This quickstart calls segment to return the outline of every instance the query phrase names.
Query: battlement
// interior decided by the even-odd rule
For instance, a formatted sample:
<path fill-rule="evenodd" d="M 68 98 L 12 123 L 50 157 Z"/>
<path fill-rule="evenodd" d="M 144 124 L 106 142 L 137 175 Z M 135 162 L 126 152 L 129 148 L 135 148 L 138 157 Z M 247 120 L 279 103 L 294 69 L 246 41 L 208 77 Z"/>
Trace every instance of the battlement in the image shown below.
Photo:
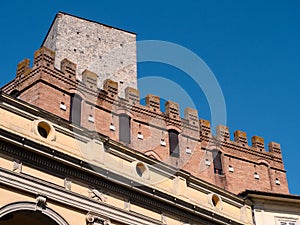
<path fill-rule="evenodd" d="M 138 90 L 134 88 L 130 87 L 126 87 L 125 92 L 125 98 L 128 99 L 130 104 L 135 105 L 139 103 L 140 101 L 140 95 Z"/>
<path fill-rule="evenodd" d="M 30 71 L 30 60 L 26 58 L 27 59 L 25 59 L 18 64 L 17 67 L 16 77 L 21 77 Z"/>
<path fill-rule="evenodd" d="M 119 97 L 120 88 L 118 81 L 106 79 L 99 88 L 99 75 L 87 69 L 81 72 L 82 82 L 75 77 L 78 73 L 77 64 L 67 59 L 63 59 L 60 63 L 60 68 L 55 68 L 55 52 L 48 48 L 43 47 L 34 53 L 34 61 L 32 69 L 27 58 L 18 64 L 15 80 L 2 88 L 9 94 L 17 89 L 19 98 L 72 122 L 71 118 L 74 94 L 80 96 L 80 105 L 81 113 L 78 124 L 88 129 L 94 130 L 122 143 L 126 140 L 126 145 L 139 151 L 150 150 L 157 160 L 166 160 L 175 166 L 184 165 L 183 161 L 192 160 L 183 168 L 195 175 L 201 177 L 207 177 L 207 180 L 221 186 L 226 184 L 212 179 L 212 175 L 208 173 L 204 175 L 196 166 L 200 163 L 192 161 L 201 158 L 202 151 L 212 150 L 216 149 L 229 159 L 234 158 L 248 162 L 252 165 L 259 165 L 259 162 L 267 162 L 263 164 L 277 169 L 275 171 L 284 171 L 280 145 L 274 142 L 268 143 L 268 152 L 265 146 L 264 139 L 257 136 L 252 136 L 250 146 L 245 132 L 238 130 L 234 132 L 234 140 L 230 140 L 230 132 L 228 126 L 220 125 L 216 126 L 216 136 L 212 135 L 210 121 L 199 119 L 198 110 L 191 108 L 185 108 L 183 117 L 180 116 L 179 104 L 168 100 L 165 104 L 164 111 L 161 111 L 160 97 L 150 94 L 146 96 L 146 105 L 141 105 L 139 90 L 133 87 L 126 87 L 124 98 Z M 168 134 L 169 130 L 174 130 L 178 133 L 179 151 L 176 155 L 182 161 L 179 165 L 177 160 L 168 160 L 171 154 L 165 148 L 169 148 L 170 142 Z M 131 134 L 126 138 L 120 136 L 121 125 L 116 118 L 125 113 L 129 118 Z M 189 154 L 201 154 L 189 160 Z M 32 90 L 27 88 L 34 83 Z"/>
<path fill-rule="evenodd" d="M 34 67 L 45 66 L 45 67 L 54 68 L 55 52 L 45 47 L 42 47 L 34 53 Z"/>
<path fill-rule="evenodd" d="M 61 67 L 60 67 L 62 72 L 71 79 L 74 80 L 76 80 L 76 72 L 77 66 L 76 64 L 72 62 L 67 59 L 63 59 L 61 62 Z"/>
<path fill-rule="evenodd" d="M 247 134 L 245 132 L 238 130 L 234 132 L 234 141 L 238 143 L 241 143 L 243 146 L 248 145 Z"/>
<path fill-rule="evenodd" d="M 150 94 L 146 95 L 146 105 L 144 106 L 140 104 L 140 97 L 139 90 L 132 87 L 127 87 L 125 90 L 125 99 L 128 100 L 129 105 L 137 106 L 145 111 L 147 110 L 151 113 L 163 113 L 171 125 L 175 121 L 182 121 L 180 129 L 185 125 L 194 127 L 199 130 L 199 135 L 207 138 L 212 136 L 210 122 L 203 119 L 199 119 L 197 110 L 192 108 L 186 108 L 184 111 L 184 117 L 180 116 L 179 104 L 168 100 L 165 104 L 165 112 L 160 112 L 160 97 Z M 262 153 L 275 154 L 277 156 L 281 155 L 280 145 L 274 142 L 268 143 L 268 153 L 265 148 L 264 138 L 257 136 L 253 136 L 251 139 L 252 146 L 248 145 L 247 135 L 245 132 L 238 130 L 234 132 L 234 140 L 230 141 L 230 136 L 229 127 L 222 125 L 218 125 L 216 128 L 216 136 L 219 140 L 240 146 L 247 147 L 254 151 L 258 151 Z M 73 81 L 75 89 L 77 87 L 81 92 L 90 91 L 94 92 L 99 97 L 96 93 L 100 91 L 97 87 L 97 81 L 98 77 L 96 73 L 86 70 L 82 71 L 82 82 L 76 82 L 76 64 L 67 59 L 63 59 L 60 64 L 62 66 L 55 72 L 58 72 L 60 76 L 66 77 L 69 81 Z M 34 63 L 33 68 L 29 67 L 30 63 L 29 59 L 25 59 L 18 64 L 16 76 L 20 84 L 20 77 L 25 74 L 29 74 L 36 67 L 45 67 L 53 70 L 55 65 L 54 64 L 55 52 L 45 47 L 42 47 L 34 53 Z M 118 101 L 119 86 L 117 81 L 114 81 L 110 79 L 106 79 L 103 84 L 103 90 L 107 92 L 109 97 L 117 101 Z M 88 96 L 86 92 L 81 94 Z M 25 75 L 22 80 L 26 81 Z M 4 92 L 8 87 L 4 87 Z M 86 87 L 82 90 L 82 86 Z"/>

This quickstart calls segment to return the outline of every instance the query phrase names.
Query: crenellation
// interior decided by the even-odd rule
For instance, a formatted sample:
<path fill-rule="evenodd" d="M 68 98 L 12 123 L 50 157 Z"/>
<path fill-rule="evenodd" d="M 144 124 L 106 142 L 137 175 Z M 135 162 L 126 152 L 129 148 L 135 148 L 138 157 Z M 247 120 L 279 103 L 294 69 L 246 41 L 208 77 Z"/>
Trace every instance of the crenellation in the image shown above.
<path fill-rule="evenodd" d="M 184 112 L 184 119 L 180 118 L 179 109 L 179 105 L 176 103 L 168 100 L 165 105 L 165 115 L 171 119 L 168 121 L 181 120 L 182 122 L 194 126 L 192 127 L 186 127 L 183 132 L 192 137 L 197 137 L 191 129 L 193 128 L 199 129 L 201 137 L 207 138 L 211 138 L 211 129 L 209 120 L 198 119 L 198 110 L 191 108 L 186 108 Z M 85 69 L 82 75 L 82 80 L 85 88 L 97 92 L 97 74 Z M 108 79 L 104 83 L 103 88 L 108 94 L 109 98 L 118 99 L 118 101 L 122 101 L 122 99 L 118 97 L 118 82 Z M 66 76 L 67 79 L 74 80 L 76 72 L 76 64 L 65 58 L 61 63 L 61 72 L 65 74 L 70 74 L 70 76 Z M 125 90 L 125 99 L 131 105 L 139 104 L 139 91 L 136 89 L 128 86 Z M 160 111 L 160 97 L 150 94 L 146 95 L 146 107 L 147 107 L 154 111 Z M 53 57 L 55 53 L 44 47 L 35 52 L 35 63 L 39 62 L 42 58 L 49 62 L 49 58 Z M 230 142 L 233 144 L 242 144 L 243 147 L 247 147 L 248 142 L 246 133 L 239 130 L 234 132 L 234 142 Z M 224 141 L 230 141 L 230 136 L 228 127 L 223 125 L 218 125 L 216 129 L 217 131 L 217 137 L 222 139 Z M 265 150 L 263 138 L 256 136 L 252 137 L 252 147 L 261 151 Z M 270 142 L 269 147 L 271 153 L 281 155 L 280 145 L 274 142 Z M 29 60 L 25 59 L 17 65 L 21 73 L 23 67 L 26 72 L 29 70 Z M 82 89 L 83 92 L 89 90 Z M 98 100 L 96 104 L 100 104 Z M 49 67 L 43 64 L 42 66 Z"/>
<path fill-rule="evenodd" d="M 142 152 L 149 148 L 149 143 L 159 143 L 153 150 L 162 161 L 169 157 L 169 139 L 167 131 L 162 137 L 162 130 L 175 129 L 180 131 L 179 139 L 180 157 L 169 162 L 174 166 L 180 166 L 182 162 L 188 160 L 190 165 L 185 166 L 185 169 L 194 175 L 219 186 L 237 193 L 242 188 L 234 185 L 239 176 L 235 177 L 225 172 L 225 176 L 214 175 L 213 167 L 200 162 L 204 155 L 203 149 L 210 149 L 221 148 L 224 166 L 232 166 L 236 168 L 234 174 L 238 173 L 238 168 L 246 168 L 250 171 L 247 176 L 253 178 L 253 168 L 260 159 L 265 160 L 270 166 L 276 170 L 284 171 L 281 154 L 280 145 L 274 142 L 269 143 L 269 152 L 265 151 L 263 138 L 256 136 L 252 137 L 252 147 L 248 145 L 247 136 L 245 132 L 239 130 L 234 132 L 234 141 L 230 141 L 229 127 L 222 125 L 217 126 L 217 138 L 212 136 L 211 131 L 210 121 L 198 118 L 198 110 L 188 107 L 184 111 L 184 118 L 180 117 L 178 104 L 171 101 L 165 102 L 165 113 L 160 111 L 160 97 L 150 94 L 146 95 L 146 107 L 139 104 L 140 97 L 138 89 L 130 87 L 125 88 L 125 98 L 118 97 L 119 82 L 108 79 L 103 83 L 103 89 L 98 92 L 97 83 L 98 78 L 96 73 L 86 70 L 82 73 L 82 82 L 76 81 L 76 64 L 66 59 L 62 61 L 60 70 L 48 65 L 55 53 L 48 49 L 43 47 L 35 53 L 35 66 L 33 70 L 28 69 L 29 62 L 26 60 L 18 65 L 20 71 L 14 81 L 2 89 L 13 91 L 12 84 L 16 85 L 19 81 L 21 85 L 20 98 L 43 109 L 68 120 L 71 108 L 70 101 L 70 96 L 76 91 L 82 94 L 82 117 L 81 124 L 84 128 L 105 134 L 114 140 L 118 140 L 119 132 L 119 123 L 116 116 L 112 123 L 111 118 L 111 113 L 119 114 L 121 109 L 130 112 L 131 121 L 131 142 L 130 147 Z M 262 181 L 265 185 L 263 190 L 269 190 L 267 183 L 268 175 L 264 169 L 260 169 Z M 277 178 L 281 180 L 284 187 L 275 187 L 285 194 L 287 188 L 284 172 Z M 27 86 L 37 81 L 37 79 L 47 81 L 36 84 L 32 89 L 24 91 Z M 241 164 L 239 167 L 228 161 L 226 157 L 235 158 L 237 163 Z M 202 173 L 199 172 L 199 165 L 209 170 Z M 22 76 L 23 67 L 28 76 Z M 63 111 L 60 107 L 61 103 L 66 107 Z M 189 158 L 191 153 L 198 156 Z M 155 126 L 146 126 L 142 124 L 152 124 Z M 99 97 L 96 99 L 91 99 L 94 95 Z M 262 166 L 257 165 L 257 171 Z M 50 102 L 48 96 L 52 96 Z M 90 117 L 94 120 L 91 123 Z"/>
<path fill-rule="evenodd" d="M 172 119 L 179 120 L 180 120 L 179 105 L 176 103 L 171 101 L 167 101 L 165 104 L 165 112 L 167 116 L 168 117 Z"/>
<path fill-rule="evenodd" d="M 156 111 L 160 111 L 160 97 L 150 94 L 149 93 L 146 97 L 146 106 L 150 108 L 151 110 Z"/>
<path fill-rule="evenodd" d="M 268 144 L 268 148 L 269 152 L 278 156 L 282 157 L 281 154 L 282 154 L 281 152 L 281 148 L 280 144 L 279 144 L 275 142 L 271 142 Z"/>
<path fill-rule="evenodd" d="M 265 151 L 264 139 L 261 137 L 257 136 L 253 136 L 251 140 L 252 140 L 252 147 L 260 151 Z"/>
<path fill-rule="evenodd" d="M 104 81 L 103 88 L 106 92 L 108 92 L 110 98 L 114 98 L 115 99 L 117 98 L 118 90 L 118 82 L 113 81 L 113 80 L 108 79 Z"/>
<path fill-rule="evenodd" d="M 188 123 L 198 128 L 199 130 L 199 124 L 198 111 L 196 109 L 190 108 L 186 108 L 184 111 L 184 118 L 188 120 Z"/>
<path fill-rule="evenodd" d="M 86 87 L 96 93 L 98 89 L 97 86 L 97 74 L 90 71 L 86 69 L 86 70 L 83 71 L 82 75 L 82 79 L 83 83 L 87 86 Z"/>
<path fill-rule="evenodd" d="M 19 77 L 21 77 L 30 71 L 30 60 L 26 58 L 27 59 L 22 60 L 17 66 L 16 76 Z"/>
<path fill-rule="evenodd" d="M 246 132 L 245 132 L 238 130 L 234 132 L 234 141 L 238 143 L 241 143 L 243 146 L 248 145 L 247 135 Z"/>
<path fill-rule="evenodd" d="M 125 92 L 125 98 L 129 100 L 129 103 L 134 105 L 138 105 L 140 100 L 140 95 L 138 90 L 134 88 L 130 87 L 126 87 Z"/>
<path fill-rule="evenodd" d="M 206 137 L 206 138 L 211 137 L 211 130 L 210 121 L 202 119 L 199 120 L 200 132 L 201 136 Z"/>
<path fill-rule="evenodd" d="M 46 47 L 41 47 L 41 48 L 37 50 L 34 54 L 34 67 L 38 67 L 43 65 L 44 66 L 53 69 L 54 67 L 55 52 L 51 50 Z"/>
<path fill-rule="evenodd" d="M 216 129 L 217 133 L 217 137 L 223 141 L 231 140 L 230 139 L 229 128 L 226 126 L 222 125 L 218 125 Z"/>
<path fill-rule="evenodd" d="M 76 71 L 77 67 L 76 63 L 74 63 L 69 60 L 65 58 L 61 62 L 61 66 L 60 68 L 61 70 L 68 78 L 73 80 L 74 82 L 76 79 Z"/>

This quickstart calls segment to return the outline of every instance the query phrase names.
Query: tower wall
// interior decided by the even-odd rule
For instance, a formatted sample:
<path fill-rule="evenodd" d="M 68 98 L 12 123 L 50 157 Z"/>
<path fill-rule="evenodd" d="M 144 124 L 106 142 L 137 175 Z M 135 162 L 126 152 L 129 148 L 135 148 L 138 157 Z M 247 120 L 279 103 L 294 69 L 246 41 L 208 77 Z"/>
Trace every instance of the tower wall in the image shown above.
<path fill-rule="evenodd" d="M 101 87 L 106 79 L 112 79 L 119 83 L 120 89 L 120 95 L 124 97 L 124 91 L 127 86 L 137 88 L 136 48 L 136 35 L 133 33 L 125 31 L 105 25 L 87 20 L 63 13 L 59 13 L 55 18 L 51 27 L 42 45 L 54 51 L 55 51 L 55 67 L 60 68 L 61 61 L 66 58 L 71 61 L 77 64 L 77 69 L 76 73 L 77 79 L 82 80 L 82 74 L 85 69 L 89 70 L 97 74 L 98 78 L 98 86 Z"/>

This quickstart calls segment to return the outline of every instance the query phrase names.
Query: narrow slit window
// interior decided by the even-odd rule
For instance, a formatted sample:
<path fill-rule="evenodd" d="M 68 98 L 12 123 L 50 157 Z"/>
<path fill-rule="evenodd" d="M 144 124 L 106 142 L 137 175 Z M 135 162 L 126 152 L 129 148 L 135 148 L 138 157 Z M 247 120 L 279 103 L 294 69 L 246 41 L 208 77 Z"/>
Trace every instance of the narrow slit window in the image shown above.
<path fill-rule="evenodd" d="M 170 156 L 179 158 L 180 154 L 179 145 L 179 141 L 178 137 L 179 133 L 175 130 L 169 130 L 168 132 L 169 134 Z"/>
<path fill-rule="evenodd" d="M 221 156 L 221 152 L 217 150 L 215 150 L 212 152 L 213 157 L 214 173 L 220 175 L 224 174 L 223 173 L 222 165 Z"/>
<path fill-rule="evenodd" d="M 79 125 L 81 124 L 81 106 L 82 100 L 80 96 L 75 94 L 71 98 L 71 105 L 70 118 L 70 122 L 74 124 Z"/>
<path fill-rule="evenodd" d="M 127 115 L 125 114 L 121 114 L 119 117 L 119 140 L 128 144 L 132 143 L 131 142 L 131 135 L 130 122 L 131 118 Z"/>

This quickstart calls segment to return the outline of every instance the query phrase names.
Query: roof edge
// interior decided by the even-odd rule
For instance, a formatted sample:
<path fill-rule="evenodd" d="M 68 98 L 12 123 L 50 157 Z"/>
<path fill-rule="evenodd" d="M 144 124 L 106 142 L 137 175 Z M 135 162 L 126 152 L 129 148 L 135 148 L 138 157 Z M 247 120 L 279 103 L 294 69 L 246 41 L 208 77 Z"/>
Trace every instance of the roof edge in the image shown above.
<path fill-rule="evenodd" d="M 295 200 L 299 201 L 300 199 L 300 195 L 286 194 L 270 192 L 259 191 L 255 190 L 247 190 L 243 192 L 238 195 L 244 198 L 253 197 L 266 197 L 277 198 L 286 199 Z"/>

